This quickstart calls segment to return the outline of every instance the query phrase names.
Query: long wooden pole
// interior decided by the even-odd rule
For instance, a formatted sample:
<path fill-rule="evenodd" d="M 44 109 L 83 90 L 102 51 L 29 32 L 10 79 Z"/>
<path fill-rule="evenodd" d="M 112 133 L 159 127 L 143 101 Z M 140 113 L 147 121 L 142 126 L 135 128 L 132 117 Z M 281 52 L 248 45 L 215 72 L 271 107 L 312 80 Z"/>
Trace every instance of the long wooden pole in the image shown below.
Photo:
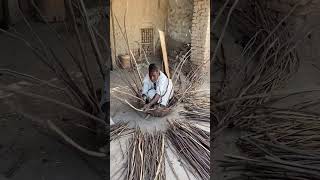
<path fill-rule="evenodd" d="M 163 60 L 164 64 L 165 73 L 170 80 L 170 78 L 169 66 L 168 61 L 166 47 L 165 40 L 165 36 L 163 31 L 159 30 L 158 29 L 160 37 L 160 41 L 162 49 Z"/>

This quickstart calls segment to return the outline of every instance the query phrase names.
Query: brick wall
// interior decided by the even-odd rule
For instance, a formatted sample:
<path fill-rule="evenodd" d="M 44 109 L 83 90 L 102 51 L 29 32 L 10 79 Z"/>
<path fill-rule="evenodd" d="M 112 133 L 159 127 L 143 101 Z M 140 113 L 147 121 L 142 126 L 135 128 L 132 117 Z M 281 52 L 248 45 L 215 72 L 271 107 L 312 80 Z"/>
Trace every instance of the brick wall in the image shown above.
<path fill-rule="evenodd" d="M 193 11 L 193 0 L 178 0 L 180 1 L 171 0 L 169 3 L 168 17 L 167 24 L 167 32 L 169 37 L 176 41 L 183 43 L 190 43 L 191 41 L 191 30 Z"/>
<path fill-rule="evenodd" d="M 210 56 L 210 1 L 208 0 L 194 0 L 194 6 L 192 24 L 191 46 L 191 60 L 193 64 L 198 65 L 199 65 L 208 60 L 209 60 Z M 209 65 L 209 63 L 206 64 Z"/>

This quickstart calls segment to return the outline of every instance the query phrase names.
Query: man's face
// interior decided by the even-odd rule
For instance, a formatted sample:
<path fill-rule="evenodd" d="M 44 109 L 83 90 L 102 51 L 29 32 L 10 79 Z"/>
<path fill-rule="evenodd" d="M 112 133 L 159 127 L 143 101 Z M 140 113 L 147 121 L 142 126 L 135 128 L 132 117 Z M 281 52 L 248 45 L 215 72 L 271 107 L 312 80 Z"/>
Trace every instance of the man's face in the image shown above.
<path fill-rule="evenodd" d="M 150 79 L 153 83 L 157 81 L 160 74 L 159 71 L 153 71 L 149 72 L 149 75 Z"/>

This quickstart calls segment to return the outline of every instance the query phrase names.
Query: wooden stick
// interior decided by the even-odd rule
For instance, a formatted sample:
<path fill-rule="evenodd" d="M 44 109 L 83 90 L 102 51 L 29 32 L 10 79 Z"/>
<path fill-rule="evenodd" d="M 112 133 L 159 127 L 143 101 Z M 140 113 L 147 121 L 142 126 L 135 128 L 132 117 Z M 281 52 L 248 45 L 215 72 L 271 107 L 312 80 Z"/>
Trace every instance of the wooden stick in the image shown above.
<path fill-rule="evenodd" d="M 157 180 L 157 178 L 160 172 L 160 167 L 161 169 L 164 154 L 164 138 L 162 135 L 162 145 L 161 152 L 161 156 L 158 166 L 156 173 L 156 175 L 154 179 L 155 180 Z"/>
<path fill-rule="evenodd" d="M 145 112 L 141 109 L 139 109 L 135 107 L 130 103 L 126 100 L 124 99 L 122 99 L 116 96 L 114 96 L 115 98 L 127 104 L 132 108 L 137 111 L 141 112 Z"/>
<path fill-rule="evenodd" d="M 124 94 L 129 95 L 129 96 L 139 100 L 141 101 L 145 101 L 143 99 L 128 93 L 120 91 L 115 88 L 114 88 L 110 91 L 113 91 Z"/>
<path fill-rule="evenodd" d="M 98 152 L 88 150 L 82 147 L 75 142 L 69 137 L 60 130 L 52 121 L 48 120 L 47 121 L 48 126 L 60 136 L 67 142 L 74 147 L 84 153 L 91 156 L 98 157 L 106 157 L 106 154 Z"/>
<path fill-rule="evenodd" d="M 19 90 L 16 90 L 5 87 L 0 86 L 0 89 L 2 89 L 6 91 L 14 92 L 18 94 L 24 95 L 29 97 L 33 97 L 38 99 L 42 99 L 42 100 L 50 102 L 55 104 L 60 105 L 68 109 L 72 110 L 90 118 L 97 121 L 98 122 L 103 124 L 106 125 L 105 121 L 90 114 L 77 108 L 73 106 L 62 102 L 54 99 L 39 95 L 31 93 L 24 92 Z"/>
<path fill-rule="evenodd" d="M 138 75 L 140 80 L 141 86 L 143 86 L 142 81 L 143 83 L 142 79 L 141 74 L 138 67 L 136 60 L 131 50 L 130 49 L 130 53 L 134 61 L 136 69 L 137 69 Z"/>
<path fill-rule="evenodd" d="M 163 59 L 165 70 L 166 76 L 167 74 L 168 79 L 170 79 L 169 65 L 168 60 L 165 41 L 165 36 L 163 31 L 159 30 L 158 30 L 159 32 L 161 45 L 162 49 Z"/>

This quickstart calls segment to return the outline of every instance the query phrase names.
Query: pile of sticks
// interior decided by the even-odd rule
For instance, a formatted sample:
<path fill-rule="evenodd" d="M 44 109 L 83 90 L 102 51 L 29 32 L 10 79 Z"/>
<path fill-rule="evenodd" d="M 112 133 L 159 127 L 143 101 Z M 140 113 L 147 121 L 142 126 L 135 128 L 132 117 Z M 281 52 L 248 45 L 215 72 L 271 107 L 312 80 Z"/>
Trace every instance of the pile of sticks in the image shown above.
<path fill-rule="evenodd" d="M 248 145 L 246 149 L 250 151 L 251 157 L 236 156 L 230 155 L 226 155 L 227 159 L 222 161 L 226 171 L 238 171 L 241 175 L 235 179 L 247 179 L 253 178 L 258 180 L 271 179 L 278 179 L 296 180 L 309 179 L 320 180 L 320 156 L 319 152 L 317 152 L 306 150 L 296 149 L 280 143 L 264 141 L 256 138 L 249 137 L 241 139 L 241 143 L 244 143 Z"/>
<path fill-rule="evenodd" d="M 239 139 L 238 146 L 248 157 L 227 155 L 225 160 L 223 160 L 223 165 L 227 171 L 240 171 L 243 179 L 250 177 L 257 179 L 320 179 L 320 154 L 318 150 L 320 147 L 320 140 L 319 136 L 320 126 L 320 114 L 312 112 L 304 111 L 293 109 L 286 109 L 266 107 L 259 107 L 252 115 L 243 117 L 243 119 L 238 122 L 237 126 L 241 127 L 249 131 L 249 135 Z"/>
<path fill-rule="evenodd" d="M 75 1 L 71 0 L 66 0 L 67 10 L 70 16 L 70 22 L 73 27 L 74 33 L 73 37 L 77 45 L 70 47 L 66 44 L 67 39 L 50 24 L 48 23 L 35 3 L 31 1 L 32 6 L 43 20 L 50 31 L 59 41 L 65 55 L 64 58 L 61 58 L 61 51 L 57 52 L 49 43 L 45 42 L 42 38 L 34 29 L 31 24 L 23 14 L 21 10 L 18 9 L 26 25 L 32 36 L 32 41 L 27 40 L 23 35 L 12 28 L 8 31 L 0 28 L 0 31 L 12 38 L 26 45 L 52 73 L 61 83 L 58 85 L 52 83 L 35 77 L 8 69 L 0 69 L 6 75 L 12 76 L 43 84 L 60 92 L 67 98 L 59 99 L 56 97 L 50 98 L 48 94 L 44 95 L 40 95 L 40 93 L 34 93 L 0 87 L 0 89 L 33 98 L 42 100 L 46 102 L 61 106 L 73 112 L 83 115 L 93 126 L 97 123 L 101 124 L 104 129 L 108 129 L 107 123 L 102 119 L 97 116 L 102 113 L 99 104 L 100 100 L 97 94 L 97 89 L 95 86 L 95 80 L 88 66 L 89 60 L 88 52 L 94 55 L 94 60 L 96 67 L 99 71 L 98 83 L 102 85 L 105 78 L 106 70 L 111 66 L 103 66 L 103 59 L 109 59 L 102 54 L 99 48 L 105 48 L 106 44 L 99 46 L 98 39 L 102 37 L 98 30 L 94 26 L 90 24 L 85 4 L 82 0 Z M 68 137 L 57 127 L 52 123 L 48 123 L 50 128 L 72 145 L 90 155 L 95 154 L 102 157 L 102 155 L 83 150 L 84 148 L 79 145 L 75 145 L 74 141 Z M 69 59 L 75 69 L 81 73 L 83 80 L 77 82 L 70 72 L 71 67 L 67 67 L 65 63 Z M 78 27 L 76 20 L 78 14 L 85 27 Z M 85 38 L 90 40 L 90 48 L 86 48 Z M 105 62 L 109 65 L 110 62 Z M 79 51 L 80 55 L 76 52 Z"/>
<path fill-rule="evenodd" d="M 320 114 L 315 113 L 306 111 L 300 111 L 291 109 L 269 108 L 262 108 L 253 115 L 252 116 L 244 117 L 242 118 L 247 118 L 246 124 L 242 122 L 239 126 L 250 131 L 250 137 L 262 140 L 278 143 L 289 147 L 307 150 L 314 151 L 320 148 L 320 142 L 319 138 L 318 133 L 320 129 Z"/>
<path fill-rule="evenodd" d="M 196 92 L 198 93 L 189 94 L 189 96 L 184 99 L 184 106 L 185 110 L 182 110 L 178 113 L 181 115 L 185 117 L 189 120 L 195 121 L 210 122 L 210 96 L 209 92 L 205 92 L 201 93 L 202 92 Z"/>
<path fill-rule="evenodd" d="M 5 70 L 12 75 L 29 80 L 35 80 L 41 83 L 46 82 L 45 84 L 51 87 L 54 87 L 69 97 L 72 101 L 71 103 L 85 111 L 91 114 L 98 114 L 100 111 L 99 104 L 99 100 L 96 93 L 96 89 L 93 82 L 92 74 L 89 74 L 88 60 L 87 51 L 84 46 L 85 46 L 84 39 L 80 33 L 82 31 L 87 35 L 90 42 L 92 52 L 95 56 L 95 62 L 100 72 L 101 79 L 105 79 L 105 67 L 103 67 L 103 57 L 97 42 L 97 39 L 99 32 L 92 30 L 96 27 L 91 26 L 88 21 L 85 6 L 83 0 L 81 0 L 74 2 L 71 0 L 67 0 L 66 3 L 69 7 L 68 11 L 71 15 L 71 23 L 76 31 L 75 36 L 75 40 L 78 42 L 76 46 L 72 48 L 68 47 L 65 42 L 66 40 L 63 36 L 54 29 L 53 26 L 46 21 L 40 10 L 32 0 L 33 7 L 44 21 L 52 34 L 58 39 L 65 54 L 73 64 L 71 64 L 79 70 L 84 80 L 84 84 L 76 81 L 74 79 L 70 73 L 69 67 L 66 67 L 64 63 L 66 59 L 62 59 L 54 49 L 48 43 L 44 42 L 38 33 L 36 33 L 29 21 L 24 17 L 22 12 L 20 11 L 24 21 L 33 37 L 35 41 L 33 42 L 26 40 L 19 32 L 11 32 L 0 29 L 0 32 L 3 32 L 9 36 L 24 43 L 55 76 L 62 82 L 62 87 L 58 87 L 48 82 L 34 78 L 31 76 L 9 70 Z M 76 18 L 75 13 L 81 14 L 82 19 L 81 19 L 86 26 L 80 30 L 75 21 Z M 82 56 L 79 56 L 75 53 L 73 48 L 80 50 Z"/>
<path fill-rule="evenodd" d="M 186 53 L 176 67 L 173 74 L 172 78 L 173 84 L 176 89 L 174 96 L 177 98 L 177 102 L 173 105 L 175 106 L 180 103 L 183 102 L 189 101 L 191 100 L 190 96 L 198 92 L 199 92 L 203 91 L 202 90 L 198 88 L 202 85 L 205 79 L 208 72 L 204 70 L 209 61 L 204 62 L 199 65 L 192 64 L 189 60 L 190 60 L 191 52 L 191 48 L 190 50 L 186 52 Z M 207 95 L 208 99 L 206 100 L 209 100 L 209 98 Z"/>
<path fill-rule="evenodd" d="M 110 141 L 116 140 L 117 139 L 123 136 L 133 133 L 131 129 L 129 128 L 128 123 L 129 122 L 118 122 L 115 124 L 110 126 Z"/>
<path fill-rule="evenodd" d="M 157 180 L 162 180 L 166 179 L 165 168 L 165 137 L 162 132 L 156 132 L 152 134 L 148 133 L 142 133 L 140 129 L 136 129 L 134 134 L 133 134 L 132 138 L 129 142 L 129 147 L 127 153 L 128 160 L 127 161 L 127 175 L 126 179 L 131 180 L 141 179 L 148 180 L 152 179 Z"/>
<path fill-rule="evenodd" d="M 181 158 L 181 162 L 183 167 L 187 169 L 196 177 L 200 179 L 210 179 L 210 133 L 203 130 L 190 123 L 183 121 L 174 121 L 169 123 L 169 127 L 166 133 L 166 135 L 169 141 L 169 145 L 173 150 L 177 156 Z"/>
<path fill-rule="evenodd" d="M 210 159 L 210 133 L 199 128 L 189 122 L 181 121 L 169 122 L 169 129 L 164 132 L 157 131 L 152 133 L 148 132 L 142 132 L 139 128 L 135 128 L 131 138 L 129 139 L 126 157 L 127 159 L 125 166 L 126 175 L 125 179 L 131 180 L 136 179 L 143 179 L 147 180 L 152 179 L 162 180 L 166 179 L 166 165 L 165 161 L 168 160 L 170 166 L 175 176 L 177 177 L 177 175 L 169 161 L 166 146 L 168 146 L 171 150 L 180 160 L 181 164 L 187 175 L 190 179 L 189 173 L 191 172 L 195 177 L 202 179 L 209 179 Z M 120 126 L 124 129 L 124 124 Z"/>
<path fill-rule="evenodd" d="M 126 44 L 126 54 L 130 56 L 130 60 L 131 68 L 130 70 L 123 69 L 121 68 L 122 64 L 122 63 L 117 54 L 118 54 L 116 49 L 112 49 L 115 56 L 116 64 L 115 69 L 120 72 L 118 74 L 121 79 L 127 86 L 130 93 L 130 96 L 140 97 L 140 93 L 142 89 L 143 74 L 141 73 L 137 63 L 137 61 L 131 49 L 127 34 L 127 30 L 126 21 L 128 8 L 128 2 L 124 10 L 123 27 L 122 26 L 119 21 L 118 17 L 116 15 L 113 11 L 112 6 L 110 7 L 111 17 L 111 26 L 113 39 L 114 47 L 116 47 L 116 31 L 120 31 L 123 39 Z M 143 50 L 145 57 L 146 62 L 149 64 L 144 50 Z M 120 101 L 124 102 L 123 100 Z"/>
<path fill-rule="evenodd" d="M 228 7 L 228 0 L 220 10 L 214 22 L 217 22 L 222 16 L 224 10 L 228 9 L 227 19 L 212 58 L 214 62 L 218 57 L 218 50 L 222 48 L 222 40 L 231 17 L 240 21 L 235 21 L 242 26 L 240 28 L 250 39 L 245 43 L 241 56 L 242 60 L 238 65 L 225 63 L 227 70 L 221 85 L 219 93 L 215 95 L 215 100 L 219 102 L 227 101 L 229 99 L 238 99 L 238 100 L 219 107 L 216 113 L 219 119 L 219 128 L 222 129 L 226 127 L 234 121 L 248 114 L 248 107 L 253 107 L 259 105 L 263 105 L 269 102 L 271 96 L 262 96 L 255 98 L 242 98 L 246 96 L 252 96 L 271 93 L 285 85 L 292 76 L 297 70 L 299 66 L 299 60 L 297 56 L 296 47 L 313 30 L 301 30 L 299 34 L 293 34 L 288 31 L 289 27 L 286 23 L 288 19 L 294 11 L 299 6 L 299 2 L 285 15 L 280 17 L 274 14 L 270 9 L 264 8 L 267 3 L 256 0 L 248 2 L 248 8 L 253 7 L 250 11 L 236 8 L 238 1 L 234 1 L 232 7 Z M 230 72 L 236 69 L 239 69 L 239 72 Z M 239 19 L 239 17 L 243 17 L 247 20 Z M 255 110 L 251 108 L 250 111 Z M 253 20 L 251 17 L 255 17 Z"/>
<path fill-rule="evenodd" d="M 251 137 L 272 142 L 276 142 L 290 147 L 304 149 L 315 150 L 320 148 L 320 140 L 318 134 L 320 130 L 320 114 L 315 113 L 306 111 L 301 111 L 289 109 L 271 108 L 261 108 L 252 115 L 250 116 L 243 117 L 243 120 L 239 121 L 238 126 L 251 132 Z"/>
<path fill-rule="evenodd" d="M 244 11 L 242 10 L 236 11 L 242 13 L 246 17 L 259 17 L 250 22 L 250 20 L 244 21 L 239 21 L 238 25 L 242 23 L 246 27 L 251 27 L 253 28 L 249 33 L 250 38 L 243 50 L 242 55 L 243 56 L 247 57 L 244 67 L 245 82 L 239 95 L 259 93 L 262 92 L 269 92 L 280 87 L 298 70 L 299 60 L 297 56 L 296 47 L 299 42 L 297 38 L 289 32 L 289 26 L 284 24 L 297 7 L 298 4 L 292 8 L 288 14 L 283 17 L 277 17 L 270 9 L 266 9 L 267 4 L 264 2 L 255 0 L 249 2 L 248 6 L 254 7 L 253 11 Z M 266 98 L 258 100 L 255 103 L 262 103 Z M 236 12 L 234 17 L 239 17 Z M 252 60 L 258 60 L 255 62 Z"/>

